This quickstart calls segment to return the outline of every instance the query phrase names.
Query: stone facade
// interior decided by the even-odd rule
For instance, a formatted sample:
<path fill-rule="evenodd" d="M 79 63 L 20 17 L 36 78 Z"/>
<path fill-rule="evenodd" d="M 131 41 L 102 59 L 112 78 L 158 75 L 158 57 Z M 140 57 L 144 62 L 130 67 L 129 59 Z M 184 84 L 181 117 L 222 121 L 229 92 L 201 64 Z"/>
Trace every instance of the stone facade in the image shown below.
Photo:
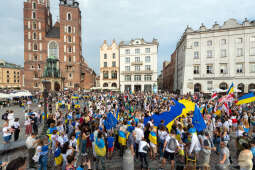
<path fill-rule="evenodd" d="M 45 80 L 44 74 L 46 69 L 47 59 L 51 58 L 57 61 L 58 64 L 53 69 L 61 75 L 57 78 L 63 80 L 63 88 L 71 88 L 79 89 L 88 88 L 93 84 L 91 77 L 93 73 L 86 63 L 82 55 L 81 25 L 81 12 L 79 8 L 79 3 L 74 0 L 60 0 L 59 9 L 59 20 L 53 26 L 52 21 L 52 16 L 50 10 L 50 0 L 27 0 L 24 4 L 24 64 L 25 84 L 25 88 L 31 90 L 38 90 L 43 88 L 42 81 Z"/>
<path fill-rule="evenodd" d="M 15 64 L 9 63 L 3 60 L 0 60 L 0 88 L 2 89 L 9 88 L 22 89 L 24 87 L 23 80 L 23 69 L 22 67 Z"/>
<path fill-rule="evenodd" d="M 101 89 L 118 90 L 119 90 L 119 47 L 115 41 L 114 39 L 111 45 L 108 45 L 106 41 L 106 39 L 103 44 L 100 48 L 100 85 Z"/>
<path fill-rule="evenodd" d="M 176 57 L 174 85 L 174 90 L 180 90 L 181 94 L 199 92 L 210 93 L 214 89 L 220 88 L 226 90 L 234 82 L 235 87 L 246 93 L 250 90 L 255 88 L 255 22 L 245 19 L 242 23 L 238 23 L 235 19 L 229 19 L 221 26 L 216 23 L 211 28 L 207 28 L 202 24 L 199 30 L 194 30 L 188 26 L 177 45 L 176 52 Z"/>
<path fill-rule="evenodd" d="M 137 39 L 127 42 L 120 42 L 119 46 L 120 50 L 120 88 L 121 92 L 128 91 L 148 91 L 152 92 L 153 91 L 157 91 L 157 66 L 158 48 L 159 42 L 155 39 L 151 42 L 147 42 L 142 39 Z"/>

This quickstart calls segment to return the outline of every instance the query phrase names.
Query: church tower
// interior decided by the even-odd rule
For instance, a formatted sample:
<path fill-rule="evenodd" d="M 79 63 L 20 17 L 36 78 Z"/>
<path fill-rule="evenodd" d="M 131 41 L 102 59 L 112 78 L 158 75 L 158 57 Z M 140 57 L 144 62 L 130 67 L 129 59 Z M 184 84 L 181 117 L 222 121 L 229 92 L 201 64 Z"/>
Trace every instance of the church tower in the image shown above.
<path fill-rule="evenodd" d="M 28 0 L 24 2 L 24 71 L 25 87 L 28 89 L 38 89 L 41 83 L 40 78 L 43 72 L 44 64 L 47 57 L 45 42 L 45 37 L 47 32 L 51 29 L 52 25 L 52 18 L 51 14 L 49 10 L 49 0 Z"/>

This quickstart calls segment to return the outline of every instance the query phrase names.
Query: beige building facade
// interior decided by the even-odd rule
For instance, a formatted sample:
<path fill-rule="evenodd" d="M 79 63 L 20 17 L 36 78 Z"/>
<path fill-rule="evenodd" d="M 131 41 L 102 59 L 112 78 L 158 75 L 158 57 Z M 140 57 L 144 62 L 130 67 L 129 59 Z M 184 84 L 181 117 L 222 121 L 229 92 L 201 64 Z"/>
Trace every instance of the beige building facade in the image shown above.
<path fill-rule="evenodd" d="M 114 39 L 110 45 L 108 45 L 106 39 L 103 44 L 100 48 L 100 87 L 105 90 L 119 90 L 119 66 L 119 47 L 117 43 L 116 43 Z"/>
<path fill-rule="evenodd" d="M 202 24 L 198 30 L 194 30 L 189 27 L 187 27 L 176 47 L 176 57 L 174 81 L 174 89 L 180 91 L 181 94 L 192 93 L 196 92 L 211 93 L 213 90 L 218 89 L 227 90 L 233 82 L 236 89 L 237 88 L 242 92 L 246 93 L 255 90 L 255 21 L 250 21 L 246 19 L 241 23 L 234 19 L 228 19 L 222 26 L 216 23 L 210 28 L 208 28 Z"/>
<path fill-rule="evenodd" d="M 19 89 L 23 88 L 24 84 L 23 77 L 23 69 L 22 67 L 15 64 L 9 63 L 3 60 L 0 60 L 0 88 L 3 89 L 9 88 L 14 89 Z"/>

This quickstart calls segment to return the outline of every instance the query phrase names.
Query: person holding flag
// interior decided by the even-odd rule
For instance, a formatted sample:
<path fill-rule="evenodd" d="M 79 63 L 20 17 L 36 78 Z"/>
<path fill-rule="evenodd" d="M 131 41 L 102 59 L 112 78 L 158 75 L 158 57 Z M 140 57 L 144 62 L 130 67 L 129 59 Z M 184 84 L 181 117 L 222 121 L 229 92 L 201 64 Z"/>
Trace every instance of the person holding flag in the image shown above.
<path fill-rule="evenodd" d="M 156 159 L 157 149 L 157 128 L 153 128 L 149 135 L 149 137 L 151 149 L 150 156 L 151 154 L 151 159 L 154 160 Z"/>
<path fill-rule="evenodd" d="M 102 168 L 102 170 L 105 170 L 105 162 L 106 148 L 103 136 L 103 133 L 100 131 L 98 134 L 97 138 L 96 139 L 95 145 L 96 159 L 96 169 L 99 169 L 98 164 L 99 166 L 100 161 L 101 162 Z"/>

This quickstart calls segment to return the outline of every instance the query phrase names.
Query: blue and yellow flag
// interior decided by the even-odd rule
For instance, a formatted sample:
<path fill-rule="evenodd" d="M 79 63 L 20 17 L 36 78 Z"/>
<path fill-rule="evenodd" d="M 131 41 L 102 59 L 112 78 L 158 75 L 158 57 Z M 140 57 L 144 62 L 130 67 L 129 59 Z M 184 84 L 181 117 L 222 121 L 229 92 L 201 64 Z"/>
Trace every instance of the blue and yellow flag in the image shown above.
<path fill-rule="evenodd" d="M 105 156 L 106 154 L 106 149 L 105 144 L 103 139 L 98 139 L 97 137 L 95 145 L 95 151 L 97 156 Z"/>
<path fill-rule="evenodd" d="M 227 95 L 230 94 L 234 93 L 234 85 L 233 82 L 227 92 Z"/>
<path fill-rule="evenodd" d="M 72 99 L 79 99 L 79 96 L 75 94 L 72 96 Z"/>
<path fill-rule="evenodd" d="M 118 142 L 123 146 L 127 145 L 126 144 L 126 135 L 123 131 L 119 131 Z"/>
<path fill-rule="evenodd" d="M 118 121 L 119 121 L 120 117 L 119 116 L 119 107 L 116 112 L 116 116 L 115 116 Z"/>
<path fill-rule="evenodd" d="M 255 101 L 255 97 L 254 93 L 251 93 L 247 94 L 239 98 L 238 97 L 238 102 L 235 104 L 238 105 L 254 102 Z"/>
<path fill-rule="evenodd" d="M 161 120 L 164 120 L 164 127 L 165 125 L 168 129 L 170 133 L 171 129 L 171 128 L 175 120 L 176 119 L 181 116 L 184 115 L 184 111 L 183 113 L 185 107 L 184 105 L 173 99 L 172 100 L 174 101 L 175 105 L 171 107 L 171 110 L 167 112 L 164 112 L 160 114 L 159 115 L 155 114 L 151 117 L 154 121 L 154 125 L 159 127 Z"/>
<path fill-rule="evenodd" d="M 149 138 L 150 142 L 156 145 L 157 145 L 157 136 L 155 132 L 151 131 L 149 135 Z"/>
<path fill-rule="evenodd" d="M 54 153 L 55 162 L 56 166 L 61 165 L 63 160 L 63 159 L 60 148 L 57 148 L 57 149 Z"/>

